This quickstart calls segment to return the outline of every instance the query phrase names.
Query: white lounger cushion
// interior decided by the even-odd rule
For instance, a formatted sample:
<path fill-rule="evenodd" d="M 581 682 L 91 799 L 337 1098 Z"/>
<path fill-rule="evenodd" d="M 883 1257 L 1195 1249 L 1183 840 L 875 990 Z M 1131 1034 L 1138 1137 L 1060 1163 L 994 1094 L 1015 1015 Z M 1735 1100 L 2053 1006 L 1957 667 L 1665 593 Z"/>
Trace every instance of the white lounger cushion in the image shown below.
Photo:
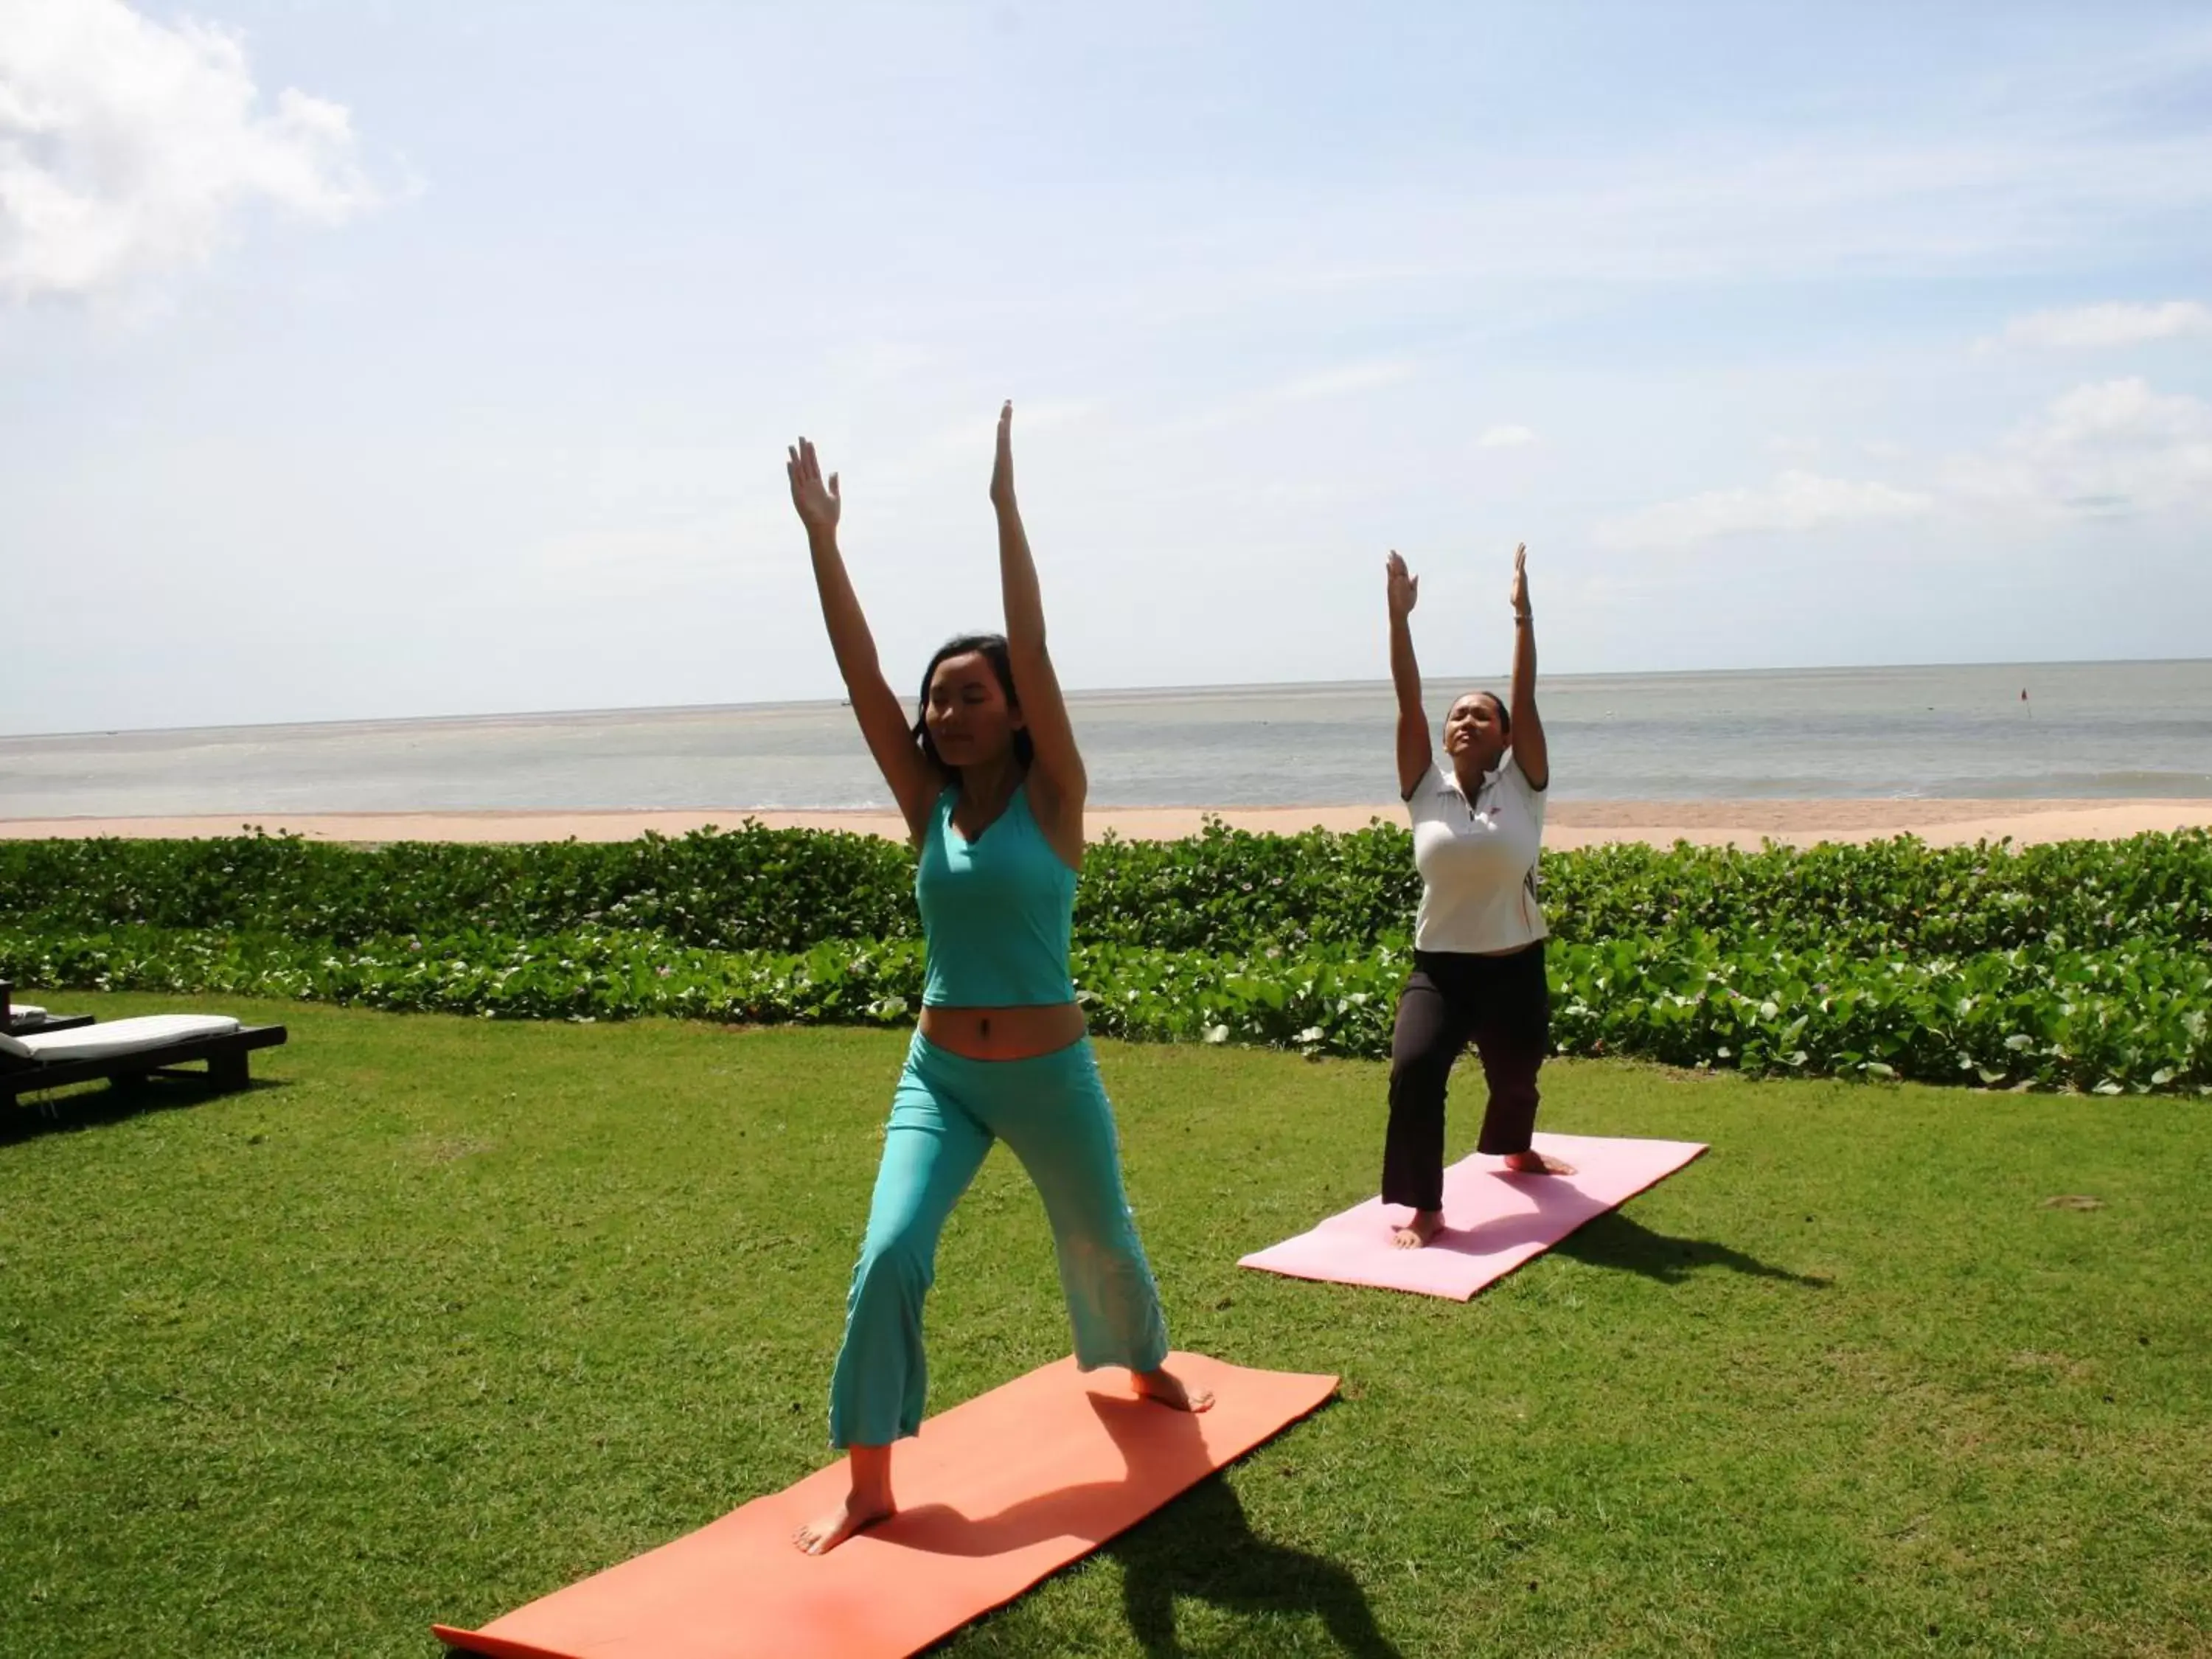
<path fill-rule="evenodd" d="M 44 1008 L 34 1005 L 11 1004 L 11 1012 L 16 1017 L 25 1018 L 43 1018 L 47 1012 Z"/>
<path fill-rule="evenodd" d="M 161 1048 L 183 1040 L 227 1034 L 240 1029 L 239 1021 L 228 1017 L 206 1015 L 167 1015 L 134 1018 L 59 1032 L 29 1035 L 13 1040 L 22 1053 L 44 1062 L 105 1059 Z"/>

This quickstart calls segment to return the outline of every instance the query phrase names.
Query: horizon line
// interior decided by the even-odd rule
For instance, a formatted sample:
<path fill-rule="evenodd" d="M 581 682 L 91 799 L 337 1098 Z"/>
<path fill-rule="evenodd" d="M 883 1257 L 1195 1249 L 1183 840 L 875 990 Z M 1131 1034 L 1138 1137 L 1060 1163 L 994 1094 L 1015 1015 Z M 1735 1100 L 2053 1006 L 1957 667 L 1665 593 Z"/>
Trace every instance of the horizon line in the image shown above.
<path fill-rule="evenodd" d="M 846 698 L 807 698 L 665 705 L 634 705 L 468 712 L 420 715 L 367 715 L 163 726 L 0 732 L 0 742 L 7 741 L 436 724 L 483 724 L 653 715 L 760 713 L 845 707 Z M 1620 679 L 1680 679 L 1772 675 L 1814 675 L 1903 670 L 2148 666 L 2212 663 L 2212 656 L 1835 664 L 1784 666 L 1610 671 L 1540 674 L 1540 682 Z M 1119 697 L 1389 686 L 1387 676 L 1350 679 L 1246 681 L 1068 688 L 1062 693 L 1070 702 Z M 1502 678 L 1497 674 L 1453 675 L 1425 672 L 1424 680 Z"/>

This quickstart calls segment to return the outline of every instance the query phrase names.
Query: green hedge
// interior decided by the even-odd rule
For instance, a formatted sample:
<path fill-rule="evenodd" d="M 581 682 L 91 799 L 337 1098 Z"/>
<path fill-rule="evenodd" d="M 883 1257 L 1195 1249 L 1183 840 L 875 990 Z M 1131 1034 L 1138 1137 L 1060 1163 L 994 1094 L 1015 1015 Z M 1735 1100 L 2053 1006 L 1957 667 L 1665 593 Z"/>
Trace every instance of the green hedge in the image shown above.
<path fill-rule="evenodd" d="M 1555 943 L 1550 951 L 1558 1052 L 1638 1056 L 1678 1065 L 2100 1091 L 2212 1092 L 2212 961 L 2197 950 L 2130 942 L 2093 952 L 2044 945 L 1956 957 L 1879 958 L 1680 933 L 1668 939 Z M 826 942 L 799 953 L 703 951 L 635 931 L 594 929 L 533 939 L 478 932 L 441 938 L 390 937 L 341 947 L 252 935 L 137 927 L 58 936 L 0 924 L 0 975 L 43 986 L 270 995 L 406 1009 L 526 1018 L 614 1018 L 659 1014 L 741 1022 L 908 1023 L 920 1002 L 922 953 L 916 941 Z M 1096 1031 L 1143 1039 L 1254 1042 L 1367 1058 L 1387 1055 L 1394 1000 L 1407 964 L 1402 948 L 1326 946 L 1233 956 L 1103 944 L 1078 947 L 1075 975 Z"/>
<path fill-rule="evenodd" d="M 0 915 L 71 932 L 113 924 L 220 929 L 350 944 L 396 934 L 448 935 L 478 930 L 533 938 L 594 927 L 650 931 L 682 945 L 722 950 L 804 950 L 822 940 L 912 939 L 911 855 L 901 846 L 851 834 L 773 830 L 752 826 L 623 842 L 493 846 L 406 842 L 369 850 L 257 835 L 202 842 L 61 841 L 0 842 Z M 2117 842 L 1934 849 L 1908 837 L 1863 846 L 1752 851 L 1620 845 L 1546 855 L 1544 900 L 1557 934 L 1583 941 L 1697 933 L 1771 939 L 1792 948 L 1968 954 L 2039 945 L 2093 945 L 2116 940 L 2212 945 L 2212 833 L 2197 830 Z M 1228 953 L 1318 944 L 1369 946 L 1405 940 L 1419 893 L 1407 831 L 1397 827 L 1275 837 L 1212 826 L 1201 836 L 1176 842 L 1104 842 L 1091 849 L 1079 890 L 1079 940 Z"/>
<path fill-rule="evenodd" d="M 0 975 L 28 985 L 267 994 L 526 1018 L 618 1018 L 659 1012 L 740 1021 L 906 1021 L 922 982 L 906 849 L 870 837 L 747 826 L 736 830 L 600 844 L 331 846 L 257 834 L 205 842 L 0 842 Z M 2191 831 L 2119 842 L 1933 849 L 1914 840 L 1754 852 L 1620 845 L 1546 856 L 1557 1048 L 1691 1064 L 2033 1086 L 2212 1091 L 2205 1036 L 2212 987 L 2212 833 Z M 1088 857 L 1078 897 L 1076 974 L 1097 1030 L 1144 1038 L 1253 1042 L 1350 1055 L 1383 1055 L 1419 885 L 1403 829 L 1261 836 L 1214 825 L 1185 842 L 1098 844 Z"/>
<path fill-rule="evenodd" d="M 738 831 L 602 843 L 464 844 L 403 842 L 372 849 L 256 834 L 219 839 L 165 841 L 98 840 L 0 842 L 0 917 L 44 918 L 61 925 L 131 924 L 236 930 L 349 943 L 402 933 L 455 933 L 479 927 L 535 937 L 598 924 L 653 931 L 685 943 L 722 948 L 800 948 L 823 938 L 901 937 L 914 932 L 911 856 L 872 836 L 748 827 Z"/>

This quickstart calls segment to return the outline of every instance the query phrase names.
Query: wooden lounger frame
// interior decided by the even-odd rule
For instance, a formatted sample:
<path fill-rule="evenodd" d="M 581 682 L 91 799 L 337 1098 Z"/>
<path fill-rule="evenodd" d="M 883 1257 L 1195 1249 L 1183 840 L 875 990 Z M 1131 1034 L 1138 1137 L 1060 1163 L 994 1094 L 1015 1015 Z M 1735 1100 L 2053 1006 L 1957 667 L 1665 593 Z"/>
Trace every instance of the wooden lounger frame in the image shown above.
<path fill-rule="evenodd" d="M 18 1037 L 36 1033 L 54 1032 L 83 1027 L 95 1023 L 95 1017 L 91 1015 L 46 1016 L 42 1018 L 23 1019 L 12 1005 L 13 984 L 0 978 L 0 1031 Z"/>
<path fill-rule="evenodd" d="M 0 1054 L 0 1100 L 14 1101 L 24 1094 L 95 1080 L 133 1081 L 153 1076 L 185 1078 L 206 1082 L 217 1091 L 241 1089 L 249 1085 L 248 1055 L 252 1050 L 281 1045 L 288 1040 L 285 1026 L 268 1025 L 185 1038 L 157 1047 L 116 1055 L 44 1061 Z M 180 1073 L 173 1069 L 181 1064 L 205 1061 L 205 1073 Z"/>

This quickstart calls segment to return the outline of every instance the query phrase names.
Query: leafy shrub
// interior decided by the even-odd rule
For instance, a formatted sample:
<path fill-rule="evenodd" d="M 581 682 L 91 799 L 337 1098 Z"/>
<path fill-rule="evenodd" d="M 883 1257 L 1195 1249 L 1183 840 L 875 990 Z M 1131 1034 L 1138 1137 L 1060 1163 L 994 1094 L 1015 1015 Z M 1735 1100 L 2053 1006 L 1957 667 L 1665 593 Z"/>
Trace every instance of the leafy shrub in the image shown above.
<path fill-rule="evenodd" d="M 867 836 L 742 828 L 605 844 L 335 846 L 257 834 L 202 842 L 0 842 L 0 975 L 41 986 L 267 994 L 512 1017 L 597 1018 L 661 1013 L 740 1021 L 905 1021 L 917 1006 L 922 977 L 908 849 Z M 2107 1091 L 2212 1090 L 2205 1043 L 2212 972 L 2212 832 L 2190 831 L 2118 842 L 1933 849 L 1915 840 L 1753 852 L 1622 844 L 1546 856 L 1556 1046 L 1562 1053 L 1632 1054 L 1681 1065 Z M 1385 1055 L 1419 884 L 1403 829 L 1274 837 L 1215 823 L 1181 842 L 1102 842 L 1089 854 L 1077 897 L 1075 974 L 1097 1030 L 1130 1037 L 1270 1043 L 1336 1054 Z"/>
<path fill-rule="evenodd" d="M 750 823 L 738 830 L 618 842 L 500 846 L 407 842 L 367 849 L 256 835 L 200 842 L 63 841 L 0 842 L 0 915 L 69 931 L 118 923 L 229 930 L 352 943 L 404 933 L 444 936 L 476 929 L 532 937 L 598 926 L 655 932 L 685 945 L 799 951 L 823 940 L 914 938 L 911 854 L 902 846 L 847 833 L 769 830 Z M 2212 945 L 2212 832 L 2193 830 L 2118 842 L 1933 849 L 1913 839 L 1758 852 L 1622 844 L 1546 855 L 1545 902 L 1556 933 L 1582 942 L 1693 933 L 1768 939 L 1795 947 L 1964 955 L 2045 943 L 2089 946 L 2121 939 Z M 1419 891 L 1406 830 L 1382 824 L 1350 834 L 1255 835 L 1212 823 L 1202 835 L 1171 843 L 1105 841 L 1091 849 L 1079 886 L 1075 929 L 1081 942 L 1227 952 L 1329 945 L 1370 946 L 1405 941 Z"/>
<path fill-rule="evenodd" d="M 408 842 L 362 848 L 264 835 L 167 842 L 101 839 L 0 842 L 0 916 L 41 917 L 77 928 L 100 923 L 234 930 L 349 943 L 408 932 L 452 934 L 478 928 L 522 935 L 548 934 L 598 924 L 654 931 L 685 943 L 721 948 L 800 949 L 823 938 L 903 937 L 915 932 L 910 855 L 871 836 L 767 829 L 753 823 L 734 832 L 702 831 L 672 839 L 650 833 L 633 842 L 489 845 Z"/>
<path fill-rule="evenodd" d="M 2134 941 L 2092 952 L 2042 945 L 1960 957 L 1886 958 L 1682 933 L 1551 947 L 1554 1048 L 1565 1054 L 1638 1056 L 1686 1066 L 2135 1092 L 2212 1091 L 2212 963 L 2203 952 Z M 536 939 L 478 931 L 441 938 L 388 937 L 337 946 L 258 935 L 136 927 L 63 935 L 0 924 L 0 975 L 44 987 L 264 995 L 512 1018 L 619 1018 L 656 1014 L 742 1022 L 906 1023 L 920 1005 L 923 955 L 916 940 L 830 941 L 799 952 L 709 951 L 635 931 L 591 928 Z M 1326 945 L 1231 956 L 1110 944 L 1078 946 L 1074 975 L 1095 1031 L 1139 1039 L 1261 1043 L 1351 1056 L 1387 1056 L 1395 999 L 1408 963 L 1403 948 Z"/>

